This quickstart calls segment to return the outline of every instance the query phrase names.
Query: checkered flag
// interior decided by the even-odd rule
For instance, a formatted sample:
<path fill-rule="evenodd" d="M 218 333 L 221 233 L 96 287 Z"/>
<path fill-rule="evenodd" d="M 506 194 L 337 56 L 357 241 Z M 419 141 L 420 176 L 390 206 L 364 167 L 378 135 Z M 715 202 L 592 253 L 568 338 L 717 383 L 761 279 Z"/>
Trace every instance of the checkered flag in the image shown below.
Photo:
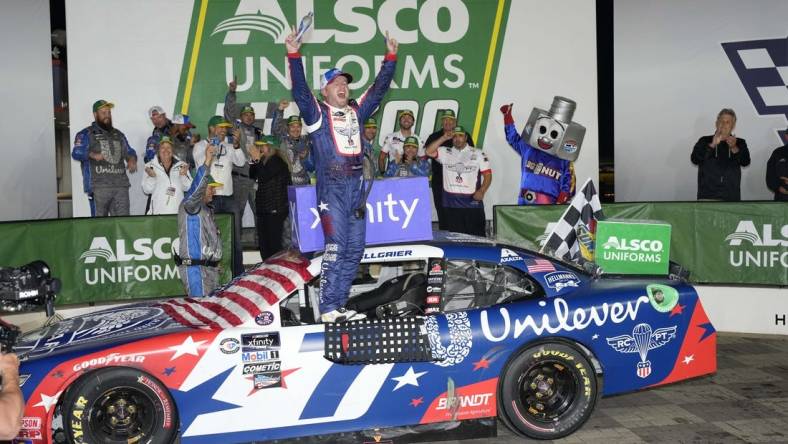
<path fill-rule="evenodd" d="M 598 195 L 592 180 L 588 178 L 580 192 L 575 195 L 570 204 L 548 236 L 542 251 L 565 260 L 579 262 L 581 250 L 581 246 L 578 237 L 578 232 L 596 234 L 596 221 L 604 218 Z"/>

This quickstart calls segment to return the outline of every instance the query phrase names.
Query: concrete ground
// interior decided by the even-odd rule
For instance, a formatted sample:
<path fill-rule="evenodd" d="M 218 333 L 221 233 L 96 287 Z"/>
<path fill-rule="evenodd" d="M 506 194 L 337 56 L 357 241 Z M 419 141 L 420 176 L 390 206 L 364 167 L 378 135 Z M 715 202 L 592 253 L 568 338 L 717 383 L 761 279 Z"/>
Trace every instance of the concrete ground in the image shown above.
<path fill-rule="evenodd" d="M 588 422 L 579 431 L 555 443 L 589 443 L 612 444 L 639 443 L 788 443 L 788 336 L 742 335 L 718 333 L 718 371 L 715 375 L 646 391 L 600 399 Z M 525 441 L 515 435 L 499 422 L 497 438 L 448 441 L 442 443 L 472 444 L 481 443 L 519 443 Z"/>

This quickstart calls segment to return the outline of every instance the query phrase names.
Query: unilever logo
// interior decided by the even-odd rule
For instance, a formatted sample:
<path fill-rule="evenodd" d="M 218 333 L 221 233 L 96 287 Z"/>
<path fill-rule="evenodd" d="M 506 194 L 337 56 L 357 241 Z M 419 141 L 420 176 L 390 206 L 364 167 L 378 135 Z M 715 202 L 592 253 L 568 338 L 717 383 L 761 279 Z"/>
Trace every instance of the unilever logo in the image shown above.
<path fill-rule="evenodd" d="M 723 48 L 730 62 L 759 115 L 784 115 L 788 119 L 788 50 L 788 37 L 781 38 L 721 43 Z M 780 141 L 782 141 L 785 131 L 783 125 L 782 130 L 778 131 Z"/>
<path fill-rule="evenodd" d="M 478 1 L 450 0 L 430 0 L 415 2 L 371 0 L 360 6 L 357 0 L 318 1 L 310 0 L 246 0 L 204 1 L 195 2 L 183 62 L 175 107 L 181 113 L 189 114 L 201 131 L 210 116 L 221 113 L 228 82 L 237 79 L 237 97 L 239 102 L 253 104 L 258 119 L 264 119 L 264 130 L 268 133 L 273 114 L 280 99 L 291 98 L 291 83 L 284 44 L 291 25 L 297 25 L 304 15 L 314 11 L 314 25 L 305 35 L 301 50 L 307 78 L 313 89 L 318 90 L 320 74 L 334 66 L 352 73 L 355 81 L 350 85 L 356 96 L 371 85 L 385 53 L 384 34 L 387 30 L 400 44 L 397 70 L 389 92 L 376 116 L 379 122 L 379 141 L 395 129 L 397 113 L 404 109 L 411 109 L 416 117 L 416 132 L 424 138 L 436 129 L 438 110 L 451 109 L 457 112 L 460 124 L 473 128 L 472 135 L 481 145 L 497 72 L 498 63 L 511 0 Z M 292 104 L 289 112 L 298 112 Z"/>

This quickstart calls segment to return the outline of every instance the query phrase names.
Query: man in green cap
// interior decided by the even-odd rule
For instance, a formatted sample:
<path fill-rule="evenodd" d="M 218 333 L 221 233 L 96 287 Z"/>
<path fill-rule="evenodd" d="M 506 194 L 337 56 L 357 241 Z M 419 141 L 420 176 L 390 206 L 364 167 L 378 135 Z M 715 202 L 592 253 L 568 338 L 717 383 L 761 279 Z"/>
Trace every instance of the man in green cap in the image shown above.
<path fill-rule="evenodd" d="M 194 145 L 193 156 L 196 165 L 202 165 L 206 158 L 206 150 L 212 146 L 215 153 L 214 159 L 210 166 L 210 174 L 215 180 L 224 185 L 217 189 L 213 200 L 215 210 L 220 213 L 230 213 L 234 215 L 233 245 L 233 276 L 243 273 L 242 250 L 240 238 L 242 211 L 236 203 L 234 196 L 234 187 L 232 172 L 233 166 L 243 167 L 247 162 L 247 157 L 240 148 L 237 140 L 230 141 L 227 136 L 227 131 L 234 126 L 223 117 L 218 115 L 210 118 L 208 123 L 209 131 L 209 136 Z"/>
<path fill-rule="evenodd" d="M 488 158 L 481 150 L 467 145 L 468 134 L 463 127 L 456 126 L 451 133 L 442 135 L 427 146 L 426 154 L 442 166 L 443 209 L 448 231 L 457 232 L 486 237 L 486 219 L 484 211 L 483 197 L 491 184 L 492 174 Z M 443 145 L 450 140 L 453 146 L 447 148 Z"/>
<path fill-rule="evenodd" d="M 379 171 L 378 164 L 378 160 L 380 157 L 381 147 L 377 141 L 378 127 L 378 122 L 374 117 L 370 117 L 365 121 L 361 139 L 364 146 L 364 151 L 371 153 L 372 163 L 376 170 L 381 174 L 385 171 Z"/>
<path fill-rule="evenodd" d="M 311 156 L 311 140 L 304 134 L 302 134 L 302 122 L 299 115 L 291 115 L 285 119 L 284 112 L 288 107 L 290 102 L 286 99 L 280 100 L 278 108 L 274 115 L 272 126 L 272 134 L 281 140 L 279 148 L 284 155 L 290 168 L 292 185 L 309 185 L 311 180 L 309 173 L 314 171 L 314 167 Z"/>
<path fill-rule="evenodd" d="M 216 146 L 210 145 L 204 151 L 190 188 L 186 191 L 178 210 L 179 246 L 174 259 L 179 268 L 179 274 L 189 297 L 200 297 L 207 296 L 218 287 L 219 265 L 222 258 L 222 244 L 220 235 L 214 219 L 214 198 L 216 191 L 222 188 L 223 184 L 218 182 L 209 173 L 211 166 L 216 160 L 215 150 Z"/>
<path fill-rule="evenodd" d="M 237 85 L 236 78 L 228 84 L 228 91 L 225 97 L 224 114 L 225 119 L 233 124 L 234 128 L 232 132 L 234 144 L 242 150 L 247 159 L 249 159 L 250 151 L 257 139 L 263 135 L 263 121 L 258 121 L 253 107 L 248 103 L 238 103 L 236 93 Z M 254 180 L 249 177 L 249 165 L 248 161 L 241 166 L 233 166 L 232 175 L 234 198 L 242 217 L 245 211 L 247 202 L 250 206 L 250 210 L 253 214 L 256 206 L 255 197 Z"/>
<path fill-rule="evenodd" d="M 385 137 L 378 159 L 378 166 L 381 171 L 387 171 L 387 164 L 391 162 L 397 157 L 402 157 L 403 153 L 403 144 L 406 138 L 411 137 L 415 137 L 419 144 L 418 156 L 423 156 L 424 154 L 421 142 L 413 129 L 415 118 L 414 113 L 410 110 L 406 109 L 399 113 L 399 130 L 389 134 Z"/>
<path fill-rule="evenodd" d="M 433 161 L 432 166 L 431 187 L 439 225 L 439 229 L 448 231 L 447 220 L 443 210 L 443 167 L 437 162 Z M 424 144 L 425 148 L 444 135 L 452 135 L 457 121 L 455 111 L 450 109 L 445 109 L 438 112 L 438 118 L 441 124 L 441 129 L 433 133 L 429 136 Z M 441 146 L 448 147 L 453 146 L 452 137 L 445 139 Z M 475 143 L 469 134 L 467 137 L 467 144 L 473 147 Z"/>
<path fill-rule="evenodd" d="M 417 154 L 420 147 L 419 141 L 415 136 L 410 136 L 405 139 L 403 143 L 403 153 L 396 155 L 390 161 L 385 176 L 388 177 L 405 177 L 420 176 L 427 177 L 430 173 L 430 161 Z"/>
<path fill-rule="evenodd" d="M 124 134 L 113 127 L 111 110 L 115 105 L 105 100 L 98 100 L 93 105 L 94 123 L 77 133 L 72 151 L 72 158 L 81 162 L 83 178 L 83 188 L 89 199 L 91 215 L 95 217 L 130 215 L 129 191 L 130 183 L 126 172 L 135 173 L 137 168 L 137 156 L 135 150 L 130 147 Z"/>

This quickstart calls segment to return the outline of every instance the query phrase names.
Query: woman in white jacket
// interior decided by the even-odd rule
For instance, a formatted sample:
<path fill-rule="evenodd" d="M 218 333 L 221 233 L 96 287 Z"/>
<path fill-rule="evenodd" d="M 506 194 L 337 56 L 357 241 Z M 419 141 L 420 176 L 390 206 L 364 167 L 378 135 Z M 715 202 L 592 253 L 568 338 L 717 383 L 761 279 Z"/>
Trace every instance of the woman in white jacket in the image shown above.
<path fill-rule="evenodd" d="M 177 214 L 179 206 L 183 198 L 184 192 L 190 188 L 192 181 L 188 164 L 173 156 L 173 147 L 171 139 L 165 136 L 160 140 L 157 155 L 145 165 L 146 176 L 142 180 L 142 190 L 151 197 L 148 214 Z"/>

